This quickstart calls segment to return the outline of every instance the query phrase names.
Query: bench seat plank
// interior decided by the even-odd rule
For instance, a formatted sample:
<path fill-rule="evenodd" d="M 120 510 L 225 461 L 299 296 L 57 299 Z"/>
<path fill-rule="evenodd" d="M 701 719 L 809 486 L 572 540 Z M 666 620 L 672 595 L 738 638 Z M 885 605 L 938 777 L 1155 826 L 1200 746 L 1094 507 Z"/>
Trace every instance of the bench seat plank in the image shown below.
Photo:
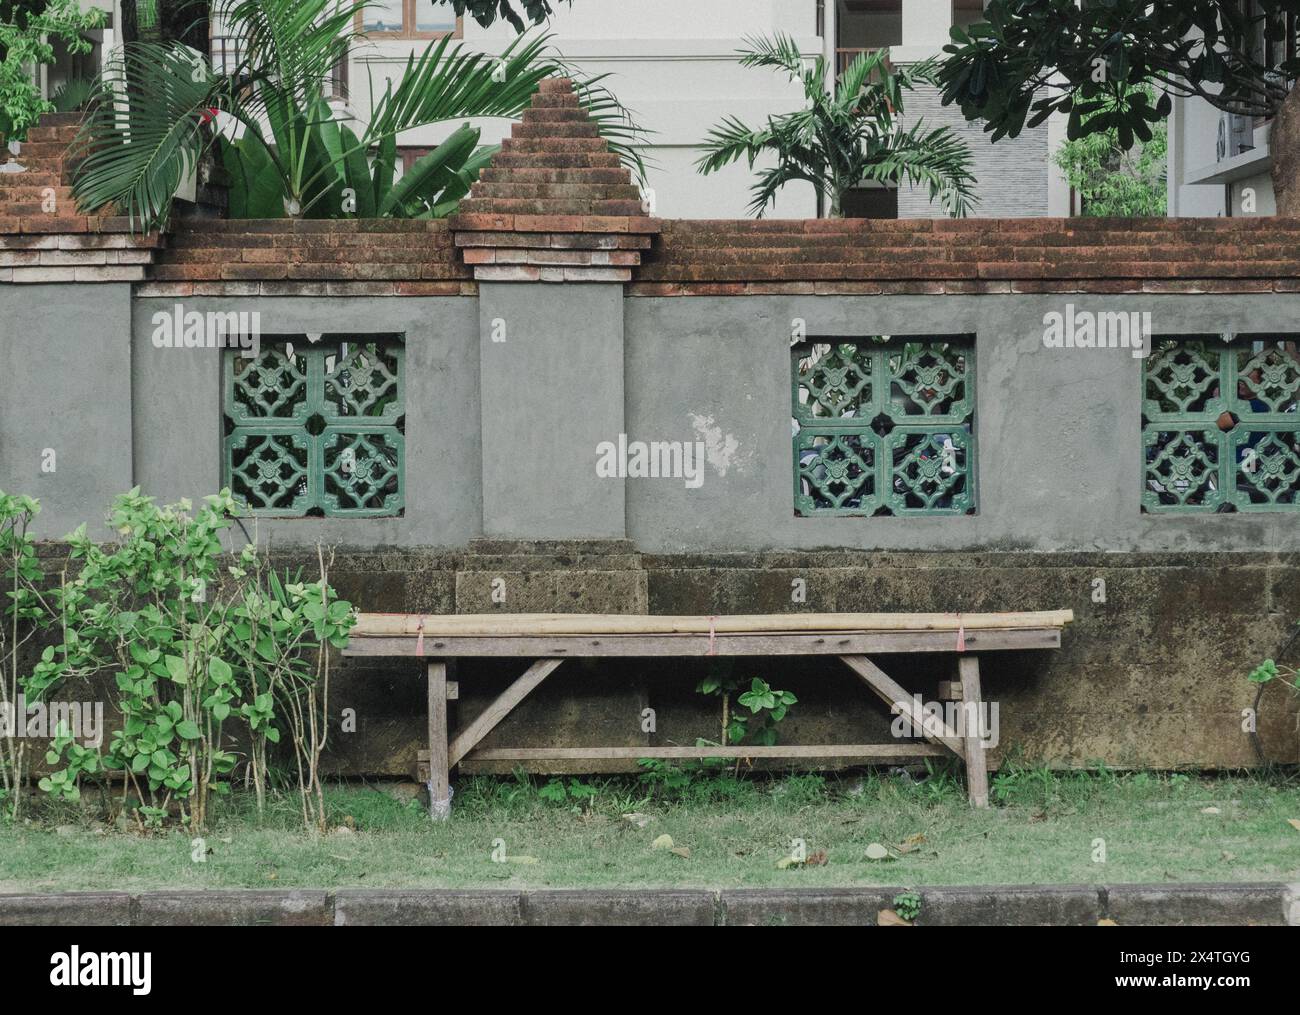
<path fill-rule="evenodd" d="M 883 632 L 719 634 L 714 638 L 697 634 L 617 635 L 462 636 L 404 635 L 373 636 L 353 634 L 344 655 L 380 657 L 414 656 L 421 644 L 424 656 L 456 658 L 491 657 L 535 658 L 548 657 L 606 657 L 852 655 L 924 652 L 956 652 L 956 631 Z M 1041 650 L 1060 648 L 1061 629 L 1055 628 L 991 629 L 964 632 L 966 651 Z"/>

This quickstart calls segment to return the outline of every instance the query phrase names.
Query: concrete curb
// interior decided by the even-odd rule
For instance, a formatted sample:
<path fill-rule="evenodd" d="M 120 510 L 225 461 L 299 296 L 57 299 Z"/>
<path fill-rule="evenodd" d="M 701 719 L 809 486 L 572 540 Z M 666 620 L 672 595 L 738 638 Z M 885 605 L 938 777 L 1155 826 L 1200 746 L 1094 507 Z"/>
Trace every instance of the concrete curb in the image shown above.
<path fill-rule="evenodd" d="M 874 926 L 882 909 L 890 909 L 903 888 L 869 887 L 836 889 L 484 890 L 354 889 L 324 890 L 242 890 L 60 893 L 0 895 L 0 926 L 358 926 L 381 925 L 414 926 Z M 1111 920 L 1120 925 L 1191 926 L 1300 925 L 1300 884 L 1254 883 L 1249 884 L 1043 885 L 927 887 L 914 890 L 922 899 L 917 926 L 1078 926 Z"/>

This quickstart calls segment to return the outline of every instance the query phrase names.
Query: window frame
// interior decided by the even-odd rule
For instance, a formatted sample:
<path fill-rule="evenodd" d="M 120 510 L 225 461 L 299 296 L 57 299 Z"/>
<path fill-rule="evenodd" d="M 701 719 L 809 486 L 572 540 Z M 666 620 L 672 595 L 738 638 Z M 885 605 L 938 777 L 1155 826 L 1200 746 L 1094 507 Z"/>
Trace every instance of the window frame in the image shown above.
<path fill-rule="evenodd" d="M 364 38 L 375 40 L 438 40 L 449 36 L 455 39 L 463 39 L 464 16 L 456 16 L 456 28 L 452 31 L 428 32 L 417 32 L 413 26 L 417 24 L 416 15 L 417 4 L 422 0 L 403 0 L 403 28 L 398 31 L 365 30 L 364 25 L 364 10 L 358 10 L 355 23 L 358 34 Z"/>

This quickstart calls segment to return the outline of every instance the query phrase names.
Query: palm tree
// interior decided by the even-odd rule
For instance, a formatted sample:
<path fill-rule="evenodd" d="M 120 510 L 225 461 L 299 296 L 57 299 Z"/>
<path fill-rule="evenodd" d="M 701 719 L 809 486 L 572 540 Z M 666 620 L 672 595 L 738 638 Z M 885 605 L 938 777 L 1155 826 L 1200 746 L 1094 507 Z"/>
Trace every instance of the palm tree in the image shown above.
<path fill-rule="evenodd" d="M 772 39 L 747 38 L 741 65 L 779 69 L 802 84 L 807 107 L 792 113 L 769 117 L 766 126 L 755 130 L 732 116 L 711 130 L 705 143 L 706 153 L 696 164 L 700 173 L 710 174 L 746 156 L 751 169 L 762 154 L 774 154 L 777 164 L 760 170 L 750 211 L 760 218 L 783 185 L 798 180 L 809 182 L 829 205 L 831 217 L 842 217 L 844 194 L 861 182 L 924 185 L 951 217 L 964 217 L 975 202 L 970 151 L 948 126 L 927 130 L 921 121 L 903 129 L 903 94 L 919 83 L 933 83 L 936 63 L 929 61 L 896 70 L 889 64 L 887 49 L 861 53 L 828 89 L 826 61 L 820 57 L 808 64 L 793 38 L 779 34 Z"/>
<path fill-rule="evenodd" d="M 347 117 L 326 100 L 324 85 L 356 36 L 356 15 L 370 0 L 224 0 L 221 22 L 245 43 L 239 64 L 214 74 L 205 55 L 174 41 L 127 43 L 103 71 L 75 148 L 74 196 L 85 212 L 114 205 L 146 231 L 163 225 L 175 193 L 206 153 L 215 150 L 229 178 L 232 217 L 439 217 L 451 213 L 497 148 L 478 146 L 479 131 L 466 123 L 394 181 L 398 135 L 417 127 L 475 117 L 516 117 L 525 109 L 542 78 L 570 73 L 542 36 L 519 36 L 498 57 L 467 50 L 447 36 L 407 60 L 404 75 L 374 98 L 366 125 L 354 130 Z M 644 178 L 644 167 L 634 145 L 641 133 L 598 77 L 576 81 L 579 95 L 611 146 Z"/>

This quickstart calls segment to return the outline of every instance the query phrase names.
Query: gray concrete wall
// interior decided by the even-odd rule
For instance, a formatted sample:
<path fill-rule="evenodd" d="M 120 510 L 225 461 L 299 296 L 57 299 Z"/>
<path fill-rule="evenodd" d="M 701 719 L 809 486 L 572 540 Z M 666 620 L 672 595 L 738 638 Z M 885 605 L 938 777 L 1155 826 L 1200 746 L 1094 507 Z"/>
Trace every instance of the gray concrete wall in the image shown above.
<path fill-rule="evenodd" d="M 500 284 L 484 284 L 480 291 L 484 534 L 490 537 L 546 539 L 621 538 L 624 534 L 624 485 L 619 479 L 601 478 L 596 471 L 596 445 L 617 440 L 624 429 L 624 394 L 623 289 L 618 284 Z"/>
<path fill-rule="evenodd" d="M 1157 334 L 1294 330 L 1300 313 L 1300 296 L 945 296 L 912 297 L 635 298 L 627 300 L 627 427 L 635 440 L 669 440 L 693 429 L 722 449 L 696 491 L 670 480 L 628 480 L 628 536 L 644 552 L 796 548 L 1166 551 L 1300 549 L 1300 528 L 1294 514 L 1142 515 L 1141 364 L 1129 350 L 1047 349 L 1043 345 L 1044 315 L 1073 302 L 1080 311 L 1150 311 Z M 923 518 L 797 518 L 793 510 L 790 336 L 794 318 L 806 320 L 808 336 L 855 336 L 975 333 L 978 510 L 974 516 Z"/>
<path fill-rule="evenodd" d="M 1043 348 L 1043 315 L 1073 302 L 1082 311 L 1151 311 L 1156 333 L 1288 330 L 1300 314 L 1300 295 L 627 298 L 616 285 L 485 285 L 480 298 L 195 298 L 186 309 L 261 312 L 263 333 L 403 331 L 407 337 L 406 516 L 388 519 L 263 519 L 258 530 L 280 546 L 324 541 L 354 546 L 463 548 L 476 536 L 535 539 L 628 537 L 643 552 L 662 553 L 821 548 L 1150 552 L 1300 550 L 1300 527 L 1288 513 L 1152 516 L 1141 514 L 1141 363 L 1127 350 L 1059 350 Z M 84 520 L 100 525 L 112 497 L 136 484 L 165 501 L 211 493 L 220 483 L 221 399 L 218 359 L 211 351 L 153 348 L 151 318 L 170 298 L 131 299 L 125 285 L 0 287 L 0 489 L 31 492 L 45 503 L 38 535 L 56 539 Z M 793 511 L 789 335 L 794 318 L 802 318 L 811 336 L 973 333 L 976 337 L 977 514 L 942 518 L 796 518 Z M 701 488 L 691 489 L 679 478 L 617 480 L 596 475 L 597 445 L 622 433 L 634 441 L 704 441 L 710 457 Z M 45 448 L 57 453 L 55 473 L 40 471 Z M 497 320 L 505 323 L 505 342 L 492 341 Z"/>
<path fill-rule="evenodd" d="M 258 537 L 279 544 L 324 542 L 371 546 L 462 546 L 481 533 L 479 410 L 479 372 L 476 301 L 468 298 L 224 298 L 182 299 L 185 310 L 260 313 L 262 335 L 305 333 L 403 333 L 406 337 L 406 506 L 404 516 L 392 518 L 345 518 L 259 519 Z M 171 310 L 177 299 L 143 298 L 135 301 L 131 382 L 137 408 L 135 426 L 136 482 L 167 503 L 183 496 L 196 499 L 219 488 L 221 469 L 221 371 L 217 350 L 155 348 L 151 340 L 154 313 Z"/>
<path fill-rule="evenodd" d="M 103 522 L 111 497 L 132 487 L 131 289 L 128 284 L 62 284 L 54 285 L 0 285 L 0 490 L 39 497 L 43 508 L 33 532 L 40 538 L 60 538 L 85 521 L 93 535 L 108 535 Z"/>

